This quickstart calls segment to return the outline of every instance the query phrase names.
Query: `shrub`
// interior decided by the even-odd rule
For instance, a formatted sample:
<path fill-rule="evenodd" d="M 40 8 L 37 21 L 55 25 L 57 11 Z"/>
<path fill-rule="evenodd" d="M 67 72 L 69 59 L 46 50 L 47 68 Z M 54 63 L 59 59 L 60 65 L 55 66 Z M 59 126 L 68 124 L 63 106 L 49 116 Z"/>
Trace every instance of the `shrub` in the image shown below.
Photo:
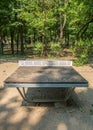
<path fill-rule="evenodd" d="M 75 62 L 76 65 L 80 65 L 87 64 L 89 60 L 89 58 L 93 53 L 93 44 L 92 40 L 87 39 L 85 40 L 80 40 L 75 42 L 75 45 L 72 49 L 72 51 L 74 55 L 77 59 Z"/>
<path fill-rule="evenodd" d="M 36 54 L 41 53 L 42 49 L 42 43 L 41 42 L 37 42 L 33 44 L 33 52 Z"/>
<path fill-rule="evenodd" d="M 51 42 L 50 45 L 51 54 L 59 56 L 57 55 L 60 55 L 61 50 L 60 45 L 60 43 L 58 42 L 54 43 L 56 42 Z"/>

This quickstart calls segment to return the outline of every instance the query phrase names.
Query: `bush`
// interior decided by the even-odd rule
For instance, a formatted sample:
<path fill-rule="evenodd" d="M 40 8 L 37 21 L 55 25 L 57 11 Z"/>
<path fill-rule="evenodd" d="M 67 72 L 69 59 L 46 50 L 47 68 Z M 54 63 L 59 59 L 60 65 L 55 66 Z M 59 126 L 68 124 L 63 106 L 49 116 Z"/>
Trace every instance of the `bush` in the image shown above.
<path fill-rule="evenodd" d="M 42 49 L 42 43 L 41 42 L 37 42 L 33 44 L 33 50 L 35 54 L 41 53 Z"/>
<path fill-rule="evenodd" d="M 87 64 L 89 60 L 89 56 L 90 58 L 93 53 L 93 44 L 92 40 L 87 39 L 84 41 L 85 40 L 80 40 L 75 42 L 75 45 L 72 49 L 73 54 L 77 59 L 75 62 L 76 65 L 80 65 Z"/>
<path fill-rule="evenodd" d="M 51 42 L 50 45 L 51 54 L 59 56 L 57 55 L 60 55 L 61 50 L 60 43 L 58 41 L 57 43 Z"/>

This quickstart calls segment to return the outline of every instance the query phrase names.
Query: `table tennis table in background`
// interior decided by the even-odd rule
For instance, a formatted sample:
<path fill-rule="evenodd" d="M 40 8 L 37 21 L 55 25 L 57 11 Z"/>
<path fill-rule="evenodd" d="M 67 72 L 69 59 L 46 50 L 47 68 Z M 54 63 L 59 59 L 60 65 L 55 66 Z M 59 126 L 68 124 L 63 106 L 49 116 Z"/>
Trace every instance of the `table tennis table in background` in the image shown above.
<path fill-rule="evenodd" d="M 60 94 L 60 90 L 61 92 L 62 99 L 56 99 L 58 98 L 53 99 L 48 97 L 48 100 L 46 100 L 47 102 L 62 101 L 60 100 L 66 101 L 69 99 L 75 88 L 76 87 L 88 87 L 88 81 L 81 76 L 72 66 L 72 61 L 54 60 L 23 60 L 19 61 L 19 68 L 11 75 L 4 81 L 4 87 L 9 88 L 14 87 L 14 88 L 16 87 L 20 94 L 23 99 L 27 102 L 38 102 L 38 101 L 42 102 L 43 101 L 44 103 L 43 97 L 40 101 L 38 96 L 36 100 L 32 99 L 34 98 L 30 99 L 28 98 L 26 89 L 30 90 L 34 88 L 37 89 L 41 88 L 41 91 L 45 91 L 48 90 L 48 93 L 52 93 L 52 89 L 53 91 L 55 88 L 55 93 L 58 93 L 58 89 Z M 57 88 L 57 92 L 56 90 Z M 35 92 L 34 93 L 35 95 Z"/>

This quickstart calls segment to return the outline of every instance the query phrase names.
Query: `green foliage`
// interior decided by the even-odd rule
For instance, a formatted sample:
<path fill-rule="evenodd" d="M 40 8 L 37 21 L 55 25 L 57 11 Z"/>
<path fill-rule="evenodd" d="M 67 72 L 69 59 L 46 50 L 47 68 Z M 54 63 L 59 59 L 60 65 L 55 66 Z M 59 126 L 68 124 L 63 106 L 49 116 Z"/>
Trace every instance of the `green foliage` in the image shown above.
<path fill-rule="evenodd" d="M 19 45 L 21 48 L 21 52 L 22 50 L 26 40 L 28 40 L 31 44 L 33 47 L 33 51 L 38 54 L 46 50 L 49 54 L 50 56 L 53 55 L 60 55 L 60 54 L 62 50 L 62 44 L 65 48 L 65 43 L 68 42 L 69 44 L 73 42 L 75 42 L 75 46 L 72 45 L 74 55 L 77 57 L 77 62 L 78 64 L 82 64 L 87 63 L 90 56 L 92 55 L 93 51 L 93 44 L 92 40 L 93 34 L 93 2 L 92 0 L 86 1 L 88 0 L 68 0 L 70 1 L 64 0 L 65 1 L 59 0 L 11 0 L 3 1 L 5 0 L 0 0 L 0 37 L 2 37 L 2 39 L 10 39 L 12 51 L 13 49 L 13 45 L 16 46 L 18 52 L 18 48 L 20 51 Z M 49 43 L 50 41 L 50 45 L 49 52 L 47 48 L 47 47 Z M 62 37 L 61 41 L 60 37 Z M 14 51 L 16 50 L 15 48 Z"/>
<path fill-rule="evenodd" d="M 93 109 L 90 109 L 90 114 L 93 115 Z"/>
<path fill-rule="evenodd" d="M 51 55 L 56 55 L 56 56 L 60 55 L 61 52 L 60 43 L 58 42 L 55 43 L 53 42 L 50 43 L 50 47 L 51 53 L 50 51 Z"/>
<path fill-rule="evenodd" d="M 42 43 L 41 42 L 37 42 L 33 44 L 33 52 L 36 54 L 41 54 L 42 50 Z"/>
<path fill-rule="evenodd" d="M 93 44 L 92 40 L 86 39 L 87 40 L 82 40 L 76 41 L 74 48 L 72 48 L 72 51 L 75 57 L 77 57 L 77 60 L 75 62 L 76 65 L 80 65 L 87 64 L 89 60 L 89 57 L 91 57 L 93 53 Z"/>

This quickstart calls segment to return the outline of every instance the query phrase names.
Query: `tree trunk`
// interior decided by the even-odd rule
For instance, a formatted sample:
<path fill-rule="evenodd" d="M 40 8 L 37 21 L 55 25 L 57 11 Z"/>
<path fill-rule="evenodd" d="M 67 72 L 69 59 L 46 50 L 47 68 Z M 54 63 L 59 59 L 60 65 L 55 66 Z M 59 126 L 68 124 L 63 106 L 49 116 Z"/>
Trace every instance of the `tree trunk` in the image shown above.
<path fill-rule="evenodd" d="M 34 28 L 34 34 L 33 41 L 35 44 L 36 40 L 36 33 Z"/>
<path fill-rule="evenodd" d="M 17 55 L 19 51 L 19 32 L 17 35 L 16 43 L 17 51 Z"/>
<path fill-rule="evenodd" d="M 62 18 L 62 13 L 61 12 L 59 13 L 60 19 L 60 46 L 62 49 L 62 45 L 63 35 L 63 31 Z"/>
<path fill-rule="evenodd" d="M 3 43 L 1 39 L 0 40 L 0 54 L 3 54 Z"/>
<path fill-rule="evenodd" d="M 9 32 L 11 33 L 11 53 L 14 54 L 14 31 Z"/>
<path fill-rule="evenodd" d="M 64 11 L 63 15 L 61 11 L 59 12 L 60 24 L 60 45 L 62 49 L 63 36 L 64 26 L 65 28 L 66 22 L 66 15 Z M 59 6 L 62 8 L 63 5 L 64 7 L 67 1 L 65 0 L 59 2 Z"/>
<path fill-rule="evenodd" d="M 45 38 L 43 34 L 42 37 L 42 52 L 41 52 L 43 56 L 44 52 L 44 48 Z"/>
<path fill-rule="evenodd" d="M 23 26 L 20 26 L 20 36 L 21 48 L 21 54 L 24 54 L 24 50 L 23 37 Z"/>
<path fill-rule="evenodd" d="M 52 38 L 52 32 L 50 28 L 50 41 L 51 43 L 53 39 Z"/>

